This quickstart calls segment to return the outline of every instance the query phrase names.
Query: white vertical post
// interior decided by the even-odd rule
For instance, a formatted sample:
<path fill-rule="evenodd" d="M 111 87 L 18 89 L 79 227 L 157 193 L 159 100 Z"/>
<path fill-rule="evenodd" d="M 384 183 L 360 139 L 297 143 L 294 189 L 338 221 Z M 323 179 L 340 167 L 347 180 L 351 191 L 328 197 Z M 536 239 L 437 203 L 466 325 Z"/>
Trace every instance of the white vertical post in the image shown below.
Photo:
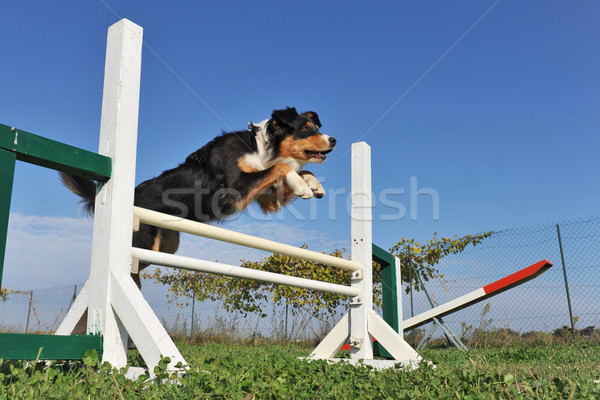
<path fill-rule="evenodd" d="M 351 260 L 362 264 L 362 270 L 352 273 L 351 286 L 360 290 L 361 295 L 351 299 L 350 312 L 350 332 L 351 358 L 373 359 L 373 350 L 372 339 L 368 330 L 368 318 L 367 311 L 372 309 L 372 223 L 371 158 L 370 146 L 364 142 L 352 143 L 351 180 L 351 198 L 352 202 L 351 219 Z"/>
<path fill-rule="evenodd" d="M 104 336 L 103 351 L 103 361 L 107 361 L 115 367 L 124 367 L 127 362 L 126 353 L 127 333 L 111 306 L 111 280 L 114 273 L 129 278 L 131 255 L 132 223 L 134 191 L 141 62 L 142 38 L 143 29 L 130 21 L 123 19 L 110 27 L 108 31 L 103 98 L 100 132 L 99 153 L 113 158 L 113 173 L 111 179 L 101 187 L 96 196 L 90 279 L 91 284 L 90 288 L 87 333 L 100 333 Z"/>

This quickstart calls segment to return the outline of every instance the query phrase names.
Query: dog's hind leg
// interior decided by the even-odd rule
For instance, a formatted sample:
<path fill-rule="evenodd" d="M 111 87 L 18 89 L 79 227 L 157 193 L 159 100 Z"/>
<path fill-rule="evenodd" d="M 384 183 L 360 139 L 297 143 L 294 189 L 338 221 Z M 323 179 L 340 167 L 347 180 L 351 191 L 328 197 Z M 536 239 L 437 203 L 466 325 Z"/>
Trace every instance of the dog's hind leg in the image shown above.
<path fill-rule="evenodd" d="M 179 246 L 179 232 L 172 231 L 154 227 L 142 223 L 139 230 L 133 234 L 133 247 L 135 247 L 173 254 L 176 252 Z M 138 266 L 138 273 L 131 273 L 132 278 L 140 290 L 141 288 L 141 282 L 139 274 L 142 270 L 149 266 L 151 264 L 143 263 Z"/>

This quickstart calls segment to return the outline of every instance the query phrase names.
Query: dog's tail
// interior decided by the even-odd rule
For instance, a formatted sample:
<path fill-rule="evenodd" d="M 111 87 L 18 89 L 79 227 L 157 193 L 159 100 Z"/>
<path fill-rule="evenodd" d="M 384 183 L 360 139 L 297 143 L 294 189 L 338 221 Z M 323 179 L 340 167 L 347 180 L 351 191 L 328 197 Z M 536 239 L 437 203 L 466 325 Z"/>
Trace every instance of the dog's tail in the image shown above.
<path fill-rule="evenodd" d="M 60 176 L 63 183 L 67 188 L 75 194 L 81 197 L 80 201 L 82 212 L 90 216 L 94 215 L 94 210 L 96 191 L 96 183 L 92 180 L 75 176 L 60 171 Z"/>

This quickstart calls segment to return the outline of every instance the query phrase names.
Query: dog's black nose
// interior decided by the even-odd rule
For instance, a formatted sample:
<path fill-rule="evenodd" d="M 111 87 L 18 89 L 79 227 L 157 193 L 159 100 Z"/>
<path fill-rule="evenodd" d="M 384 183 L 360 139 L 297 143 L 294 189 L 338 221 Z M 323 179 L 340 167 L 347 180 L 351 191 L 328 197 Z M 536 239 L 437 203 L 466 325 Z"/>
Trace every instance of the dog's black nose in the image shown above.
<path fill-rule="evenodd" d="M 336 143 L 336 139 L 332 137 L 329 137 L 329 142 L 331 146 L 334 146 Z"/>

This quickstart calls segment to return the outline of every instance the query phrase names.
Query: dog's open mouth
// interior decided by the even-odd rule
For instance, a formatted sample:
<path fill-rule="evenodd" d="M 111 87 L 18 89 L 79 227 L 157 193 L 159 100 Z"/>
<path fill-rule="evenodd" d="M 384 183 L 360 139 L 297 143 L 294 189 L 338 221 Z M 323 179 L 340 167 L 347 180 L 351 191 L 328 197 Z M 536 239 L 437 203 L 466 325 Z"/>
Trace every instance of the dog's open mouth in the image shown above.
<path fill-rule="evenodd" d="M 328 150 L 322 151 L 317 151 L 305 150 L 304 153 L 307 158 L 310 159 L 324 160 L 327 159 L 326 154 L 330 153 L 333 149 L 333 148 Z"/>

